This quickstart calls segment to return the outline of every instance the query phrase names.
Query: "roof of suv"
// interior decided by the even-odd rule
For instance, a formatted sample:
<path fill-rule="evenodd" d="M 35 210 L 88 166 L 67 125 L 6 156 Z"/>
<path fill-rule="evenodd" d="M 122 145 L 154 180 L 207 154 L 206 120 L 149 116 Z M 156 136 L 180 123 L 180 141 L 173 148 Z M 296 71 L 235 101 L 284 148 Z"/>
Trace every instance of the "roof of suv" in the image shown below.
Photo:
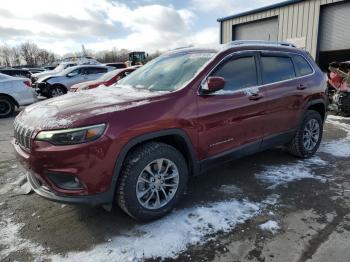
<path fill-rule="evenodd" d="M 257 40 L 245 40 L 243 41 L 239 40 L 237 41 L 233 41 L 226 44 L 215 45 L 207 48 L 203 47 L 202 48 L 198 47 L 188 47 L 176 49 L 168 52 L 167 54 L 176 54 L 186 52 L 204 52 L 217 53 L 231 49 L 238 49 L 236 50 L 242 49 L 247 50 L 248 46 L 254 49 L 278 50 L 286 52 L 290 52 L 292 51 L 301 53 L 306 51 L 296 48 L 293 44 L 286 42 L 261 41 Z"/>

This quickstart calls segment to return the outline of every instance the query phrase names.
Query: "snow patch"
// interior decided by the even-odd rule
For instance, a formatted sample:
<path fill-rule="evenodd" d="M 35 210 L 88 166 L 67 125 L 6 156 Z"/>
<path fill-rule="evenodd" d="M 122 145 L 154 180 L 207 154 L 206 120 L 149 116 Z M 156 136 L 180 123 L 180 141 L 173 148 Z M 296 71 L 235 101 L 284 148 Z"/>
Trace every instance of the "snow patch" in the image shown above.
<path fill-rule="evenodd" d="M 220 192 L 227 194 L 233 194 L 242 193 L 242 190 L 238 187 L 235 185 L 221 185 L 219 189 L 217 190 Z"/>
<path fill-rule="evenodd" d="M 341 129 L 347 133 L 347 137 L 339 140 L 335 140 L 327 142 L 321 144 L 320 149 L 321 152 L 326 153 L 332 155 L 336 157 L 342 157 L 346 158 L 350 157 L 350 124 L 343 123 L 336 120 L 340 120 L 344 119 L 344 117 L 329 115 L 326 121 L 326 122 L 330 124 L 334 125 Z"/>
<path fill-rule="evenodd" d="M 307 178 L 317 179 L 323 182 L 327 181 L 325 178 L 314 174 L 313 169 L 312 171 L 312 166 L 316 165 L 321 167 L 326 165 L 328 163 L 318 157 L 314 157 L 309 159 L 297 161 L 296 163 L 283 165 L 271 166 L 267 166 L 264 171 L 255 175 L 256 178 L 265 184 L 269 184 L 268 189 L 274 189 L 280 186 L 286 186 L 288 182 L 296 181 Z"/>
<path fill-rule="evenodd" d="M 269 231 L 274 234 L 277 233 L 280 228 L 280 227 L 276 221 L 268 220 L 270 221 L 268 221 L 264 223 L 259 226 L 261 230 Z"/>
<path fill-rule="evenodd" d="M 245 200 L 242 201 L 232 200 L 213 203 L 209 206 L 191 208 L 177 211 L 160 220 L 145 225 L 137 226 L 134 229 L 112 239 L 108 242 L 97 246 L 90 251 L 82 252 L 72 252 L 63 257 L 58 255 L 53 257 L 53 261 L 62 261 L 66 260 L 73 261 L 96 261 L 96 257 L 102 260 L 117 261 L 133 261 L 138 259 L 175 257 L 190 245 L 195 245 L 204 243 L 210 239 L 206 236 L 219 232 L 229 232 L 238 224 L 244 223 L 248 219 L 258 214 L 263 205 Z"/>
<path fill-rule="evenodd" d="M 6 257 L 13 252 L 21 250 L 28 250 L 35 257 L 35 261 L 43 261 L 46 256 L 42 255 L 45 249 L 39 245 L 37 245 L 28 240 L 24 239 L 20 236 L 20 231 L 22 227 L 23 229 L 24 223 L 17 224 L 12 222 L 11 218 L 4 218 L 0 223 L 1 241 L 1 245 L 6 248 L 0 249 L 0 261 L 5 260 Z"/>

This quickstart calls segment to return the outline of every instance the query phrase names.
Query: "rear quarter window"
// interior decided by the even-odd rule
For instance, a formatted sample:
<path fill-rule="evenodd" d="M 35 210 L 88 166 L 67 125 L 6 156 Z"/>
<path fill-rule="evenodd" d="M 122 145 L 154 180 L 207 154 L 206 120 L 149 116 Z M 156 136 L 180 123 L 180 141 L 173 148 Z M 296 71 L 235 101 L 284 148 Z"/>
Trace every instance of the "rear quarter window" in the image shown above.
<path fill-rule="evenodd" d="M 305 58 L 299 55 L 293 55 L 293 58 L 297 75 L 299 76 L 303 76 L 308 75 L 313 73 L 313 69 L 312 68 Z"/>
<path fill-rule="evenodd" d="M 266 84 L 282 81 L 294 78 L 296 76 L 293 63 L 290 57 L 286 56 L 262 56 L 261 58 L 262 70 L 262 75 L 263 83 Z"/>

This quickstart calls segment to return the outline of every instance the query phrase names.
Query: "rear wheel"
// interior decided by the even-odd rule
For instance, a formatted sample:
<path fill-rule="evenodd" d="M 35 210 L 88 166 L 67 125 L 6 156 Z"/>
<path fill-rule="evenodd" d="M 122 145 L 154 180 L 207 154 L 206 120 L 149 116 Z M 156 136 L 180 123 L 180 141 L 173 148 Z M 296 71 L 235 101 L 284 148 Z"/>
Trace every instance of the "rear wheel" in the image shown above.
<path fill-rule="evenodd" d="M 188 170 L 185 159 L 179 151 L 173 147 L 164 143 L 150 142 L 135 148 L 127 157 L 123 166 L 117 189 L 117 200 L 119 205 L 127 214 L 136 219 L 145 221 L 155 219 L 163 216 L 171 210 L 179 200 L 185 190 L 188 177 Z"/>
<path fill-rule="evenodd" d="M 295 135 L 295 136 L 288 146 L 288 151 L 293 155 L 302 158 L 306 158 L 310 157 L 315 154 L 315 153 L 319 147 L 320 143 L 322 139 L 323 127 L 323 120 L 321 116 L 318 112 L 313 110 L 306 111 L 306 113 L 302 122 Z"/>
<path fill-rule="evenodd" d="M 0 96 L 0 118 L 5 118 L 10 116 L 14 114 L 15 109 L 15 105 L 11 99 L 7 97 Z"/>
<path fill-rule="evenodd" d="M 66 90 L 62 87 L 57 85 L 53 85 L 50 89 L 49 92 L 49 97 L 56 97 L 64 95 L 66 92 Z"/>

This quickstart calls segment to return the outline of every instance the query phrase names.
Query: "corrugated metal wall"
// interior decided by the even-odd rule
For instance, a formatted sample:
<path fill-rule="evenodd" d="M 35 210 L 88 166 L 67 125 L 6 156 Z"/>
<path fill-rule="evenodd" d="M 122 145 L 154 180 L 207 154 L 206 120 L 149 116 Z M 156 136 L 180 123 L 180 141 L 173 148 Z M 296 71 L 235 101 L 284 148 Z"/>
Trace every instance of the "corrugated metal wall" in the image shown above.
<path fill-rule="evenodd" d="M 307 0 L 298 3 L 261 12 L 223 21 L 222 28 L 222 41 L 225 43 L 232 41 L 232 26 L 239 24 L 254 21 L 270 17 L 278 16 L 279 24 L 278 41 L 287 41 L 287 39 L 305 37 L 306 45 L 306 49 L 315 59 L 317 50 L 317 38 L 318 38 L 320 6 L 327 4 L 344 1 L 345 0 Z"/>

